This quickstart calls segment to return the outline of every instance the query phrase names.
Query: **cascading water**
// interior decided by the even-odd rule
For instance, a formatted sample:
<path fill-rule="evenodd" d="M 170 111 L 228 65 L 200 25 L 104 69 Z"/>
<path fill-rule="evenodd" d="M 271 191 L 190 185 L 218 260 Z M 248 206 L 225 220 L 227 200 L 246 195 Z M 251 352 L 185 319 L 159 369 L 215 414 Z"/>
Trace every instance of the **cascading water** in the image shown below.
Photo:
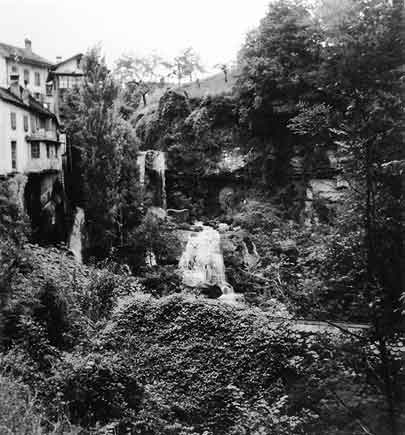
<path fill-rule="evenodd" d="M 166 203 L 166 178 L 165 180 L 166 164 L 165 153 L 160 151 L 152 150 L 146 150 L 138 153 L 137 162 L 139 169 L 139 181 L 142 187 L 145 187 L 145 179 L 146 169 L 154 172 L 158 174 L 159 180 L 159 184 L 158 188 L 160 200 L 160 204 L 154 204 L 166 209 L 167 204 Z"/>
<path fill-rule="evenodd" d="M 212 228 L 202 225 L 202 231 L 190 235 L 185 250 L 182 255 L 179 262 L 179 267 L 183 276 L 183 283 L 190 287 L 201 287 L 218 285 L 222 292 L 221 300 L 222 299 L 230 303 L 235 303 L 235 294 L 233 288 L 226 280 L 224 262 L 220 244 L 220 234 Z"/>
<path fill-rule="evenodd" d="M 71 233 L 69 239 L 69 248 L 73 253 L 76 259 L 80 263 L 82 263 L 82 231 L 84 223 L 85 217 L 84 210 L 78 206 L 76 209 L 74 221 Z"/>
<path fill-rule="evenodd" d="M 143 186 L 144 186 L 145 181 L 146 163 L 146 152 L 139 152 L 137 159 L 137 163 L 139 167 L 139 181 L 142 187 Z"/>
<path fill-rule="evenodd" d="M 166 178 L 165 180 L 166 163 L 165 154 L 162 152 L 158 152 L 155 156 L 153 160 L 153 164 L 152 169 L 159 174 L 159 175 L 161 186 L 160 185 L 161 191 L 161 204 L 162 208 L 166 209 L 167 208 L 166 199 Z"/>

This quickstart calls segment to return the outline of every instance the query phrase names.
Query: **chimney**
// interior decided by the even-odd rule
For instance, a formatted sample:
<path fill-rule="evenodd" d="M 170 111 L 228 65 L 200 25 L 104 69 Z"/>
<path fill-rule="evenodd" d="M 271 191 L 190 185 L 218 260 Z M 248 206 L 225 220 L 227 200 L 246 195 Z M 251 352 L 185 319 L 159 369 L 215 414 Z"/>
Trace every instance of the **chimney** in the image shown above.
<path fill-rule="evenodd" d="M 56 62 L 59 63 L 62 61 L 62 57 L 60 56 L 56 56 Z"/>
<path fill-rule="evenodd" d="M 25 49 L 28 51 L 32 51 L 32 43 L 30 39 L 26 38 L 25 39 Z"/>

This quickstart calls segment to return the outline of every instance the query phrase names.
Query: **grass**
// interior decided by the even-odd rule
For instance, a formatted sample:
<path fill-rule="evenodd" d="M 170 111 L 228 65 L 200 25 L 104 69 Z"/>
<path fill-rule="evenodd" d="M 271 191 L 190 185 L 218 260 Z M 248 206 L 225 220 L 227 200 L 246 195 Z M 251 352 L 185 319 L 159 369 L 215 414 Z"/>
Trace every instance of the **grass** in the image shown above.
<path fill-rule="evenodd" d="M 182 92 L 186 92 L 189 98 L 201 98 L 205 96 L 212 96 L 224 94 L 231 94 L 237 78 L 235 71 L 231 71 L 228 75 L 228 81 L 225 82 L 223 73 L 219 73 L 201 80 L 199 82 L 195 81 L 188 83 L 184 83 L 179 87 L 177 84 L 169 83 L 161 87 L 156 88 L 151 93 L 147 95 L 147 104 L 144 108 L 142 101 L 140 104 L 136 114 L 143 114 L 145 115 L 154 111 L 157 109 L 160 98 L 170 89 Z"/>

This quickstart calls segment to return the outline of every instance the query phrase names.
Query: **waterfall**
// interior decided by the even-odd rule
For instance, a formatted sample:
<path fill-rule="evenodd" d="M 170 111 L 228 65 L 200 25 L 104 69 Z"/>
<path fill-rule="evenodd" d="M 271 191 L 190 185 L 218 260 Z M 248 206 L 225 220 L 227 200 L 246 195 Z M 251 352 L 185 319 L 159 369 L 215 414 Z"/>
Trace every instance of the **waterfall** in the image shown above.
<path fill-rule="evenodd" d="M 145 181 L 146 163 L 146 152 L 139 152 L 137 159 L 137 163 L 139 167 L 139 181 L 142 187 L 143 186 L 144 186 Z"/>
<path fill-rule="evenodd" d="M 138 153 L 137 159 L 137 163 L 139 168 L 139 181 L 142 187 L 146 186 L 145 185 L 145 178 L 146 170 L 152 171 L 157 173 L 159 177 L 159 181 L 160 185 L 157 188 L 159 193 L 160 199 L 160 204 L 154 204 L 166 209 L 167 205 L 166 202 L 166 180 L 165 176 L 166 168 L 166 164 L 165 153 L 160 151 L 152 150 L 146 150 Z"/>
<path fill-rule="evenodd" d="M 76 259 L 80 263 L 82 263 L 82 231 L 85 218 L 84 211 L 81 207 L 76 207 L 75 217 L 71 233 L 69 239 L 69 248 L 73 253 Z"/>
<path fill-rule="evenodd" d="M 220 237 L 219 232 L 210 227 L 202 226 L 202 231 L 190 235 L 185 249 L 179 261 L 179 267 L 183 276 L 183 283 L 190 287 L 201 287 L 217 285 L 221 289 L 222 293 L 221 299 L 231 302 L 235 302 L 235 294 L 232 287 L 226 280 L 224 262 L 220 244 Z"/>
<path fill-rule="evenodd" d="M 160 188 L 161 188 L 161 203 L 162 208 L 166 209 L 167 208 L 166 199 L 166 182 L 165 177 L 166 165 L 166 161 L 164 152 L 159 152 L 154 156 L 152 169 L 159 174 L 159 176 L 161 184 Z"/>

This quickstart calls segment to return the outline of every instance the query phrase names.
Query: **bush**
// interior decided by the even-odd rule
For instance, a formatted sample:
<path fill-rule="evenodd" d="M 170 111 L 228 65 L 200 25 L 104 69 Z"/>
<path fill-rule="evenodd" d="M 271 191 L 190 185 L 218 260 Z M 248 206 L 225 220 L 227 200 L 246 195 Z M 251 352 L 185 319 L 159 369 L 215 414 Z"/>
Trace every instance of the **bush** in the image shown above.
<path fill-rule="evenodd" d="M 30 392 L 27 386 L 6 376 L 0 374 L 0 433 L 4 434 L 37 435 L 42 434 L 41 422 L 41 418 L 37 402 Z"/>
<path fill-rule="evenodd" d="M 104 352 L 102 353 L 91 353 L 84 355 L 77 355 L 67 356 L 56 369 L 54 377 L 50 379 L 51 385 L 48 400 L 53 407 L 56 415 L 61 412 L 57 407 L 62 405 L 72 422 L 87 427 L 94 426 L 98 423 L 105 424 L 118 420 L 133 419 L 140 405 L 143 390 L 136 378 L 134 368 L 113 352 Z M 57 400 L 53 402 L 52 395 Z"/>
<path fill-rule="evenodd" d="M 153 434 L 181 434 L 180 428 L 201 433 L 234 435 L 240 433 L 321 434 L 360 434 L 350 413 L 350 408 L 355 402 L 364 404 L 360 415 L 373 416 L 381 404 L 381 397 L 374 395 L 364 375 L 367 369 L 364 365 L 366 349 L 363 342 L 337 336 L 298 332 L 285 325 L 275 326 L 262 312 L 246 309 L 238 309 L 216 302 L 210 302 L 176 295 L 159 299 L 143 296 L 129 299 L 116 310 L 107 329 L 102 333 L 95 349 L 104 348 L 115 349 L 144 381 L 146 394 L 135 424 L 142 428 L 138 433 Z M 332 392 L 347 398 L 349 406 L 346 410 Z M 373 400 L 365 400 L 370 394 Z"/>

